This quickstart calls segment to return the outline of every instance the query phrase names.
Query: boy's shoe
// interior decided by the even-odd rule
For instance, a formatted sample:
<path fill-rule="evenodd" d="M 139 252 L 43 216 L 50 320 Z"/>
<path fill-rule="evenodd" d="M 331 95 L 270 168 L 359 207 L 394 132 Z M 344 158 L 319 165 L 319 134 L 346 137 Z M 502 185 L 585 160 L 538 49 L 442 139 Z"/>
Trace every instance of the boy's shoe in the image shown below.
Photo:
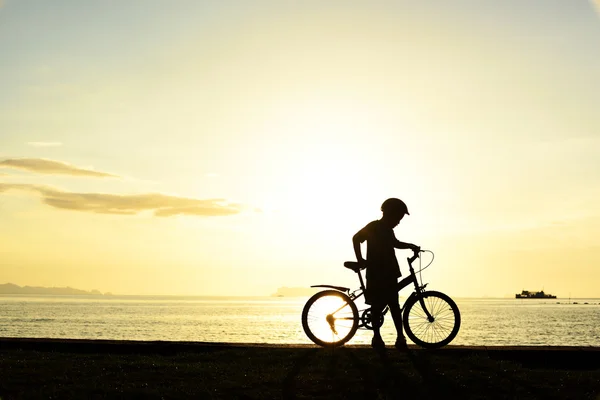
<path fill-rule="evenodd" d="M 395 345 L 396 349 L 403 350 L 407 350 L 408 348 L 407 344 L 406 339 L 403 335 L 402 337 L 398 337 L 396 341 L 394 347 Z"/>
<path fill-rule="evenodd" d="M 377 350 L 380 350 L 385 349 L 385 345 L 384 341 L 380 338 L 376 338 L 374 337 L 371 342 L 371 347 Z"/>

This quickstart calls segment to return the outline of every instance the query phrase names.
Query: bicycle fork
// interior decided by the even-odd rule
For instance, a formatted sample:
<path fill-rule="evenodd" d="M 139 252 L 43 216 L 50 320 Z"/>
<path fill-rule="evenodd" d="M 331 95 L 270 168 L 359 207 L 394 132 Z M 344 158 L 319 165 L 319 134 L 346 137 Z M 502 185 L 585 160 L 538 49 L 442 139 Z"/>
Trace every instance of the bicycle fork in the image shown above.
<path fill-rule="evenodd" d="M 416 278 L 416 275 L 412 266 L 412 262 L 419 256 L 416 254 L 412 257 L 407 259 L 410 271 L 410 276 L 406 278 L 400 282 L 401 287 L 405 286 L 405 285 L 409 284 L 409 280 L 413 281 L 415 288 L 415 294 L 418 298 L 419 303 L 421 307 L 425 313 L 429 322 L 432 323 L 435 319 L 431 314 L 427 308 L 424 301 L 422 294 L 424 291 L 427 284 L 419 286 L 418 282 Z"/>
<path fill-rule="evenodd" d="M 417 295 L 418 297 L 419 303 L 421 306 L 426 315 L 428 320 L 430 323 L 434 322 L 435 318 L 431 315 L 425 304 L 423 296 L 421 291 L 419 291 Z"/>

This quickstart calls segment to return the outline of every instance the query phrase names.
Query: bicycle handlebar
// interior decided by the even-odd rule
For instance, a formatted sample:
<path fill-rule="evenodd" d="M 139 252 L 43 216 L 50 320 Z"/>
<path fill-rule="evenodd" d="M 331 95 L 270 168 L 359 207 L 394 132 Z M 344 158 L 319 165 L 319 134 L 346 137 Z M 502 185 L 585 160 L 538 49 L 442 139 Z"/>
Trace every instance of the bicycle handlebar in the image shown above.
<path fill-rule="evenodd" d="M 422 250 L 413 250 L 414 253 L 412 257 L 407 258 L 409 265 L 412 265 L 412 261 L 413 263 L 419 256 L 420 252 L 422 252 Z"/>

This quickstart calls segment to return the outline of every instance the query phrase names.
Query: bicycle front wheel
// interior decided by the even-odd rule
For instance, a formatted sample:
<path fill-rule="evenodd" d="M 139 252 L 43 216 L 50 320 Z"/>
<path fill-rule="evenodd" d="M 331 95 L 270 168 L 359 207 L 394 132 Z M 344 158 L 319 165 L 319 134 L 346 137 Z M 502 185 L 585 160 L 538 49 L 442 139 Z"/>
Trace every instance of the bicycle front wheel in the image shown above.
<path fill-rule="evenodd" d="M 403 318 L 403 325 L 407 335 L 413 342 L 422 347 L 427 348 L 436 348 L 444 346 L 451 342 L 456 336 L 460 328 L 461 320 L 459 309 L 456 304 L 450 297 L 443 293 L 435 291 L 426 291 L 422 293 L 423 304 L 432 318 L 430 320 L 417 296 L 410 297 L 404 307 Z"/>
<path fill-rule="evenodd" d="M 326 290 L 315 294 L 310 298 L 305 305 L 302 314 L 302 326 L 307 336 L 316 344 L 325 347 L 335 347 L 343 345 L 353 337 L 357 330 L 359 318 L 357 308 L 354 302 L 345 293 L 334 290 Z"/>

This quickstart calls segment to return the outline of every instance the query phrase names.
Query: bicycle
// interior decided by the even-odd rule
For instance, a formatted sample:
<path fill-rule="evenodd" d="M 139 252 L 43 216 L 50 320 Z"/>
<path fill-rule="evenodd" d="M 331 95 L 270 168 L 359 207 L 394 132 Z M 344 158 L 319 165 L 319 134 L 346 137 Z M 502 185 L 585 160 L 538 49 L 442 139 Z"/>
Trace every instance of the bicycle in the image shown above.
<path fill-rule="evenodd" d="M 407 258 L 410 275 L 398 282 L 398 292 L 413 282 L 414 290 L 401 307 L 403 319 L 403 326 L 407 336 L 416 344 L 425 348 L 437 348 L 447 345 L 455 338 L 460 328 L 461 321 L 460 312 L 455 302 L 446 294 L 436 291 L 425 291 L 427 284 L 422 284 L 421 272 L 432 264 L 434 256 L 433 252 L 426 250 L 414 251 L 414 256 Z M 352 291 L 346 287 L 330 285 L 312 285 L 311 287 L 329 288 L 315 294 L 309 298 L 303 309 L 302 316 L 302 325 L 306 334 L 315 344 L 325 347 L 335 347 L 344 345 L 353 337 L 359 328 L 372 330 L 371 307 L 359 311 L 355 301 L 365 293 L 364 281 L 360 271 L 364 268 L 357 262 L 347 261 L 344 266 L 357 273 L 360 284 L 359 288 Z M 432 259 L 429 264 L 415 272 L 412 263 L 424 252 L 432 253 Z M 390 308 L 386 306 L 380 315 L 379 326 L 383 323 L 384 317 Z"/>

